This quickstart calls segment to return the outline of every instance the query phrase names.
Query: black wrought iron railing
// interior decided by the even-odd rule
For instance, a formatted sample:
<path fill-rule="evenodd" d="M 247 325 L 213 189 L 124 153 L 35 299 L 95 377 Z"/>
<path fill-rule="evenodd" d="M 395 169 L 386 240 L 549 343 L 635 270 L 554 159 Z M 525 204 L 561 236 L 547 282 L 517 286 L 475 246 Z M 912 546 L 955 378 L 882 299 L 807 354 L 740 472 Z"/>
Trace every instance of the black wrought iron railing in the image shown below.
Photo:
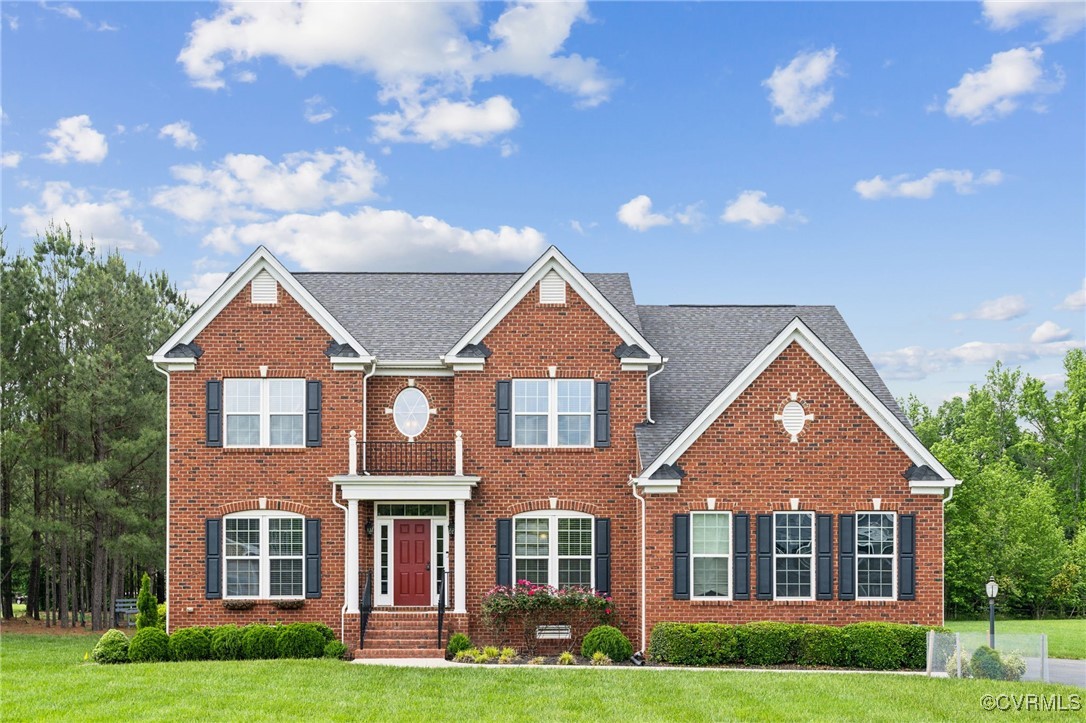
<path fill-rule="evenodd" d="M 364 642 L 369 619 L 371 613 L 373 608 L 373 570 L 364 572 L 364 583 L 362 587 L 362 595 L 360 605 L 360 611 L 361 615 L 360 624 L 360 640 L 359 649 L 364 649 Z"/>
<path fill-rule="evenodd" d="M 438 598 L 437 611 L 437 648 L 443 648 L 443 627 L 447 593 L 448 581 L 448 571 L 444 571 L 438 578 L 437 583 Z"/>
<path fill-rule="evenodd" d="M 456 468 L 456 442 L 367 441 L 362 443 L 363 453 L 363 470 L 370 474 L 427 475 L 454 475 Z"/>

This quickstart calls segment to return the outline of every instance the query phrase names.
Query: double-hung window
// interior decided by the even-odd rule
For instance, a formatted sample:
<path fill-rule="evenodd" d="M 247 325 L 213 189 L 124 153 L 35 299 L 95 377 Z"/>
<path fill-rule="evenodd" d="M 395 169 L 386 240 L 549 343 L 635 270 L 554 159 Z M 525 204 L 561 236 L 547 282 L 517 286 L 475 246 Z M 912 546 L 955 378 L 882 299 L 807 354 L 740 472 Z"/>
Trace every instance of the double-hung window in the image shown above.
<path fill-rule="evenodd" d="M 814 520 L 814 512 L 775 512 L 774 517 L 774 599 L 813 599 L 814 583 L 814 558 L 815 552 L 813 540 Z"/>
<path fill-rule="evenodd" d="M 224 384 L 225 446 L 246 447 L 299 447 L 304 445 L 305 394 L 305 379 L 225 379 Z"/>
<path fill-rule="evenodd" d="M 590 380 L 574 379 L 522 379 L 513 381 L 513 446 L 538 447 L 588 447 L 592 445 L 593 404 L 594 381 Z"/>
<path fill-rule="evenodd" d="M 694 599 L 709 598 L 728 598 L 730 594 L 731 544 L 731 515 L 727 512 L 691 512 L 692 566 L 692 590 Z"/>
<path fill-rule="evenodd" d="M 277 512 L 272 514 L 250 512 L 226 517 L 224 521 L 225 597 L 258 598 L 287 598 L 302 597 L 304 592 L 304 546 L 303 537 L 304 517 Z"/>
<path fill-rule="evenodd" d="M 858 512 L 856 516 L 856 575 L 858 599 L 895 599 L 895 514 L 891 512 Z"/>
<path fill-rule="evenodd" d="M 514 543 L 515 579 L 560 588 L 580 587 L 591 588 L 593 577 L 593 518 L 587 515 L 565 512 L 533 512 L 514 518 Z"/>

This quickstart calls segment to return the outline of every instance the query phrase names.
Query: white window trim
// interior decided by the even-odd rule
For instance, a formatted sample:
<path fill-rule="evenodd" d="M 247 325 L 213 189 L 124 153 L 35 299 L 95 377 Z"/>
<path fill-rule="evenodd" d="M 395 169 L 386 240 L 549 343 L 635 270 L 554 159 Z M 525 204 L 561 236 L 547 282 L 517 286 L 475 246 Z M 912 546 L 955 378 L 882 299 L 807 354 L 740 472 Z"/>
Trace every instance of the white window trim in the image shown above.
<path fill-rule="evenodd" d="M 558 520 L 563 519 L 587 519 L 592 522 L 590 529 L 591 550 L 589 556 L 589 589 L 595 589 L 595 517 L 586 513 L 558 510 L 540 510 L 540 511 L 521 513 L 512 518 L 512 565 L 515 584 L 519 579 L 516 574 L 518 559 L 543 559 L 537 556 L 517 556 L 516 551 L 516 520 L 533 519 L 548 519 L 548 580 L 546 584 L 554 588 L 558 588 L 559 570 L 558 539 Z M 560 556 L 565 559 L 584 559 L 584 556 L 568 556 Z"/>
<path fill-rule="evenodd" d="M 518 448 L 548 448 L 581 449 L 594 447 L 595 433 L 594 427 L 595 415 L 595 379 L 577 378 L 548 379 L 532 378 L 512 379 L 510 405 L 512 446 Z M 516 408 L 516 383 L 526 381 L 537 382 L 548 382 L 547 445 L 522 445 L 516 443 L 516 428 L 518 414 L 522 416 L 542 416 L 537 412 L 518 412 Z M 590 394 L 590 412 L 558 413 L 558 385 L 560 381 L 568 382 L 577 381 L 589 383 L 592 387 Z M 558 416 L 587 416 L 589 420 L 588 443 L 583 445 L 558 445 Z"/>
<path fill-rule="evenodd" d="M 733 596 L 733 544 L 734 540 L 733 517 L 731 511 L 691 511 L 690 516 L 690 591 L 692 600 L 729 601 Z M 723 554 L 696 553 L 694 543 L 694 520 L 696 516 L 704 516 L 707 515 L 725 515 L 728 521 L 727 544 L 728 554 Z M 728 595 L 724 596 L 702 596 L 694 595 L 695 581 L 694 562 L 695 558 L 725 558 L 727 562 L 726 566 Z"/>
<path fill-rule="evenodd" d="M 817 540 L 816 517 L 813 511 L 796 510 L 798 511 L 775 511 L 773 517 L 772 543 L 773 547 L 773 599 L 785 601 L 814 601 L 817 588 Z M 809 555 L 780 554 L 776 552 L 776 538 L 777 518 L 781 515 L 807 515 L 811 521 L 811 551 Z M 810 595 L 786 597 L 777 595 L 777 560 L 782 557 L 792 559 L 810 558 Z"/>
<path fill-rule="evenodd" d="M 224 446 L 230 448 L 273 448 L 277 449 L 304 448 L 306 439 L 306 392 L 305 379 L 297 378 L 273 378 L 230 377 L 223 380 L 223 424 L 222 437 Z M 294 445 L 271 445 L 270 440 L 270 384 L 272 380 L 301 382 L 302 388 L 303 409 L 298 415 L 282 415 L 283 416 L 301 416 L 302 422 L 302 440 L 300 444 Z M 233 416 L 252 416 L 252 413 L 226 412 L 227 384 L 237 381 L 260 381 L 260 444 L 254 445 L 228 444 L 228 417 Z"/>
<path fill-rule="evenodd" d="M 304 599 L 306 586 L 305 541 L 305 519 L 303 515 L 277 510 L 257 510 L 229 514 L 223 517 L 222 536 L 222 591 L 225 599 L 248 599 L 261 600 L 266 599 L 283 600 Z M 269 520 L 283 518 L 298 519 L 302 521 L 302 535 L 303 547 L 301 556 L 275 556 L 274 559 L 299 559 L 302 563 L 302 592 L 298 595 L 271 595 L 270 562 L 273 558 L 270 554 Z M 231 556 L 226 556 L 226 523 L 228 519 L 260 519 L 259 537 L 260 553 L 258 558 Z M 244 595 L 229 595 L 227 586 L 228 568 L 228 560 L 248 560 L 257 559 L 259 563 L 259 592 L 258 596 Z"/>
<path fill-rule="evenodd" d="M 408 386 L 400 390 L 394 399 L 391 409 L 394 425 L 398 432 L 410 442 L 412 442 L 418 437 L 422 435 L 425 431 L 429 424 L 430 417 L 436 414 L 436 410 L 431 406 L 429 396 L 416 386 Z M 423 423 L 419 430 L 413 435 L 407 434 L 401 427 L 396 412 L 396 405 L 404 394 L 410 393 L 413 391 L 421 395 L 426 407 Z"/>
<path fill-rule="evenodd" d="M 896 512 L 879 510 L 856 510 L 856 516 L 854 548 L 855 552 L 854 561 L 855 566 L 854 577 L 856 588 L 856 600 L 896 600 L 898 596 L 898 566 L 897 562 L 898 552 L 898 521 Z M 869 554 L 861 554 L 859 550 L 859 514 L 873 514 L 890 516 L 892 521 L 893 541 L 892 553 L 888 555 L 884 554 L 875 555 Z M 891 564 L 892 593 L 890 597 L 880 596 L 860 596 L 859 565 L 861 557 L 871 559 L 890 558 Z"/>

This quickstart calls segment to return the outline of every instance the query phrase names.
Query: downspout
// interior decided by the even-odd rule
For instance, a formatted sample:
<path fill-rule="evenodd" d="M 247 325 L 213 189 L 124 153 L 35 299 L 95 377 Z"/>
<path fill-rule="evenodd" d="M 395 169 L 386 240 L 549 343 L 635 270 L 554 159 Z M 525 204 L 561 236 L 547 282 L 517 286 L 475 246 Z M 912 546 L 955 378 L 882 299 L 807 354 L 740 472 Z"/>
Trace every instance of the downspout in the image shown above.
<path fill-rule="evenodd" d="M 644 655 L 647 647 L 646 642 L 646 527 L 646 502 L 644 497 L 638 493 L 635 477 L 630 475 L 629 482 L 633 496 L 639 501 L 641 512 L 640 520 L 641 536 L 640 579 L 640 600 L 641 604 L 640 615 L 640 654 Z"/>
<path fill-rule="evenodd" d="M 942 577 L 943 605 L 941 617 L 941 624 L 945 626 L 945 613 L 946 605 L 945 588 L 946 584 L 945 581 L 946 577 L 945 572 L 945 541 L 946 537 L 945 522 L 945 505 L 953 498 L 954 490 L 953 486 L 949 488 L 949 493 L 946 497 L 942 499 L 942 521 L 943 533 L 941 537 L 942 551 Z"/>
<path fill-rule="evenodd" d="M 169 599 L 169 585 L 170 577 L 169 573 L 170 555 L 169 539 L 170 533 L 170 407 L 170 373 L 160 367 L 153 361 L 152 366 L 166 377 L 167 381 L 166 435 L 166 529 L 166 593 L 167 597 L 166 606 L 166 631 L 170 631 L 169 622 L 172 603 Z"/>
<path fill-rule="evenodd" d="M 332 495 L 332 504 L 344 511 L 344 521 L 345 539 L 347 528 L 350 522 L 348 517 L 349 511 L 347 507 L 337 501 L 337 497 L 336 493 L 337 485 L 333 484 Z M 345 637 L 345 613 L 347 606 L 346 596 L 344 593 L 344 601 L 340 609 L 341 617 L 341 629 L 340 640 L 343 644 L 347 644 Z M 344 574 L 346 583 L 347 569 L 347 561 L 345 553 L 344 558 Z M 346 593 L 346 588 L 343 592 Z"/>
<path fill-rule="evenodd" d="M 651 381 L 653 377 L 663 371 L 665 366 L 668 361 L 667 357 L 661 357 L 661 363 L 658 369 L 650 374 L 646 378 L 646 422 L 650 424 L 655 424 L 655 423 L 651 415 Z"/>
<path fill-rule="evenodd" d="M 377 361 L 375 357 L 370 371 L 365 373 L 362 381 L 363 403 L 363 419 L 362 448 L 362 466 L 363 474 L 368 475 L 367 456 L 368 419 L 368 379 L 374 375 L 376 371 Z"/>

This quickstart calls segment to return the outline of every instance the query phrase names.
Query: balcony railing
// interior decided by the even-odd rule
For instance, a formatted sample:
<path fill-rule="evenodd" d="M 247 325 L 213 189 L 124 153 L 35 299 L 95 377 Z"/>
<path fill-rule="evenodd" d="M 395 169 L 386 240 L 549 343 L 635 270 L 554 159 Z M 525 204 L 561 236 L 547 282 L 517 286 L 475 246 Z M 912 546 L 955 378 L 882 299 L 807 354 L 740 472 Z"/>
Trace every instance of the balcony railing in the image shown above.
<path fill-rule="evenodd" d="M 351 430 L 349 442 L 349 475 L 357 475 L 360 468 L 363 474 L 378 475 L 396 475 L 463 476 L 463 450 L 462 433 L 458 430 L 454 441 L 447 442 L 425 441 L 376 441 L 358 442 L 356 432 Z M 358 458 L 361 451 L 361 466 Z"/>

